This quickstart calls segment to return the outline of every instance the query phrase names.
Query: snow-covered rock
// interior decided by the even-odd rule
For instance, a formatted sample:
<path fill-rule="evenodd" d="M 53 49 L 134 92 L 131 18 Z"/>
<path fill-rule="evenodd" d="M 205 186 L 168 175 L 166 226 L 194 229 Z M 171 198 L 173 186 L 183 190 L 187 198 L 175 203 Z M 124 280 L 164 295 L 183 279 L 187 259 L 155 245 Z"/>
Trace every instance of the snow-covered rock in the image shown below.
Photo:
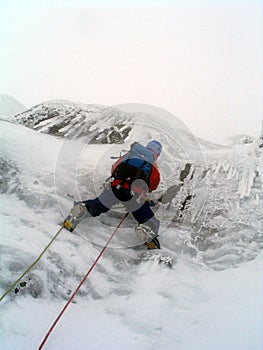
<path fill-rule="evenodd" d="M 88 105 L 59 100 L 44 103 L 37 105 L 22 113 L 16 115 L 13 119 L 16 123 L 20 123 L 35 130 L 46 133 L 71 139 L 83 139 L 87 142 L 92 143 L 123 143 L 132 128 L 127 124 L 129 121 L 127 114 L 113 108 L 97 105 Z"/>
<path fill-rule="evenodd" d="M 154 200 L 161 200 L 154 211 L 161 221 L 160 242 L 176 261 L 172 270 L 154 261 L 138 262 L 138 238 L 133 234 L 135 223 L 132 217 L 127 218 L 87 281 L 80 290 L 75 300 L 52 334 L 47 345 L 50 349 L 83 349 L 87 348 L 102 349 L 156 350 L 163 346 L 170 350 L 177 347 L 183 350 L 201 349 L 205 350 L 218 349 L 259 350 L 262 346 L 262 285 L 260 281 L 262 261 L 263 234 L 262 205 L 263 201 L 262 180 L 259 170 L 262 158 L 258 142 L 225 147 L 197 139 L 178 122 L 171 126 L 161 119 L 139 113 L 125 113 L 116 109 L 97 106 L 89 107 L 73 107 L 87 112 L 80 112 L 55 132 L 52 127 L 64 122 L 63 112 L 44 120 L 38 112 L 44 110 L 42 105 L 13 118 L 20 125 L 0 120 L 0 168 L 3 174 L 0 181 L 1 221 L 0 242 L 1 277 L 0 296 L 34 261 L 53 237 L 73 204 L 67 193 L 73 193 L 76 200 L 92 198 L 101 192 L 101 184 L 108 175 L 113 161 L 110 156 L 117 155 L 134 141 L 146 142 L 152 138 L 160 139 L 164 150 L 159 160 L 162 182 Z M 25 277 L 26 287 L 20 285 L 0 303 L 0 349 L 20 349 L 37 348 L 51 324 L 100 252 L 101 248 L 118 223 L 123 212 L 122 208 L 115 208 L 102 216 L 84 221 L 73 234 L 63 230 L 38 263 Z M 51 102 L 53 112 L 68 109 L 68 102 Z M 117 139 L 109 137 L 111 128 L 121 120 Z"/>
<path fill-rule="evenodd" d="M 256 139 L 248 135 L 236 135 L 234 136 L 233 136 L 223 140 L 223 142 L 224 144 L 234 146 L 232 145 L 246 144 L 250 144 L 254 142 L 255 140 Z"/>

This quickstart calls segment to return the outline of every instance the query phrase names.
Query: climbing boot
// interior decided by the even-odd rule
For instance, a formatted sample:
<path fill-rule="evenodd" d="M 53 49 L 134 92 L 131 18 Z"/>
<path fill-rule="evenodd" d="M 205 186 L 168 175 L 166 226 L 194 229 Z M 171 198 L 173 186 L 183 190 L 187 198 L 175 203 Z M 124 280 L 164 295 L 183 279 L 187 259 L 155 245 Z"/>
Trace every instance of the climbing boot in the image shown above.
<path fill-rule="evenodd" d="M 157 238 L 158 235 L 154 232 L 152 228 L 146 224 L 140 224 L 136 229 L 135 231 L 137 236 L 142 240 L 146 242 L 147 249 L 160 249 L 160 244 L 158 239 Z"/>
<path fill-rule="evenodd" d="M 88 212 L 86 206 L 81 202 L 76 202 L 64 222 L 63 225 L 64 228 L 71 232 L 75 231 L 74 230 L 80 222 L 84 219 L 88 217 Z"/>

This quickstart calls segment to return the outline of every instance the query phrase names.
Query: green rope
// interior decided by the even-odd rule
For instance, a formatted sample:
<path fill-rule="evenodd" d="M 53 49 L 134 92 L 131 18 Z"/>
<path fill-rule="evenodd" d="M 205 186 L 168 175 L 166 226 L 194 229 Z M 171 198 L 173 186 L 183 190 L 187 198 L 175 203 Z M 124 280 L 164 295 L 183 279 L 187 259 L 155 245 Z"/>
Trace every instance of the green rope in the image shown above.
<path fill-rule="evenodd" d="M 20 281 L 38 262 L 54 241 L 57 237 L 63 228 L 63 226 L 61 226 L 61 227 L 57 232 L 50 242 L 49 243 L 41 253 L 38 257 L 26 270 L 10 287 L 1 297 L 0 300 L 0 303 L 12 290 Z"/>

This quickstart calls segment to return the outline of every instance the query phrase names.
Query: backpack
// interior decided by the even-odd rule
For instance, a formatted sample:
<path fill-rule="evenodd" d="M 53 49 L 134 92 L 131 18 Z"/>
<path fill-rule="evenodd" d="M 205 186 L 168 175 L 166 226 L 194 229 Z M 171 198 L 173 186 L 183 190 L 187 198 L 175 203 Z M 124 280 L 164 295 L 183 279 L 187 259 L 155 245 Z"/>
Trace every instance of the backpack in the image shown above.
<path fill-rule="evenodd" d="M 150 150 L 138 143 L 133 143 L 130 150 L 126 155 L 125 154 L 122 160 L 115 169 L 112 175 L 113 179 L 122 180 L 121 183 L 126 183 L 127 181 L 130 186 L 134 180 L 140 179 L 146 182 L 149 187 L 150 178 L 152 171 L 152 167 L 155 161 L 155 156 Z"/>

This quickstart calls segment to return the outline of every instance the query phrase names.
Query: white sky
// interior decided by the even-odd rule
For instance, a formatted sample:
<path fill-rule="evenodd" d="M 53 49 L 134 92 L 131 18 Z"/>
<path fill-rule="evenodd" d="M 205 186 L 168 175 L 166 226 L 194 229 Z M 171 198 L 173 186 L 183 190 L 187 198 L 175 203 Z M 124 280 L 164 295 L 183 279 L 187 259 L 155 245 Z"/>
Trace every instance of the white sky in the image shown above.
<path fill-rule="evenodd" d="M 208 139 L 218 139 L 242 132 L 257 137 L 260 131 L 262 114 L 263 40 L 262 41 L 263 5 L 261 0 L 167 0 L 109 1 L 47 0 L 0 0 L 0 93 L 7 93 L 28 107 L 52 99 L 66 99 L 78 102 L 111 105 L 126 103 L 144 103 L 160 107 L 174 114 L 184 122 L 195 135 Z"/>

